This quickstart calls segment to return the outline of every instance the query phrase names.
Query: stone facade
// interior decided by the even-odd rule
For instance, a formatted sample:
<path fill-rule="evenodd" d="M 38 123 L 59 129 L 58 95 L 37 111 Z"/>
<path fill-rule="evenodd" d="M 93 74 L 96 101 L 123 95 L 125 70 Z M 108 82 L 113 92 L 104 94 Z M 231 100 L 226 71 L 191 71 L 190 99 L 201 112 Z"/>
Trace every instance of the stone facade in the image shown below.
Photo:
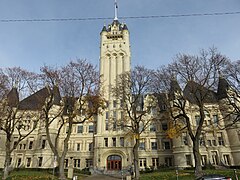
<path fill-rule="evenodd" d="M 96 119 L 95 124 L 86 122 L 80 125 L 75 125 L 69 142 L 69 150 L 65 161 L 66 169 L 72 162 L 75 169 L 83 169 L 87 167 L 93 167 L 95 170 L 104 171 L 126 169 L 130 169 L 133 161 L 132 157 L 133 138 L 126 135 L 126 132 L 120 127 L 116 126 L 110 122 L 111 118 L 121 117 L 121 112 L 119 109 L 120 103 L 115 101 L 111 93 L 111 88 L 115 86 L 116 77 L 122 73 L 130 71 L 131 59 L 129 32 L 126 24 L 121 24 L 116 18 L 108 27 L 104 26 L 101 32 L 100 59 L 100 72 L 103 83 L 102 88 L 104 92 L 104 97 L 108 102 L 108 107 Z M 178 138 L 169 139 L 166 134 L 169 124 L 170 117 L 164 104 L 160 108 L 153 110 L 151 116 L 156 116 L 157 121 L 151 124 L 148 129 L 141 136 L 141 141 L 139 149 L 139 165 L 142 170 L 148 167 L 158 168 L 165 167 L 189 167 L 194 166 L 193 162 L 192 144 L 188 135 L 185 131 Z M 205 130 L 201 140 L 201 146 L 202 164 L 223 165 L 229 165 L 233 166 L 240 165 L 240 125 L 238 124 L 226 129 L 222 129 L 217 128 L 220 124 L 223 128 L 229 119 L 224 119 L 227 107 L 224 108 L 225 101 L 224 97 L 216 101 L 207 103 L 206 121 L 204 127 Z M 15 167 L 36 168 L 50 168 L 54 167 L 54 157 L 47 142 L 43 122 L 40 122 L 37 129 L 27 138 L 20 143 L 17 148 L 12 154 L 11 166 Z M 188 109 L 188 113 L 191 114 L 192 125 L 196 126 L 198 116 L 195 105 L 189 101 Z M 3 133 L 0 129 L 0 168 L 3 168 L 4 158 L 4 146 L 5 138 Z M 57 123 L 51 125 L 52 136 L 54 137 L 56 133 Z M 33 114 L 36 110 L 27 107 L 28 112 Z M 14 139 L 17 135 L 16 133 L 11 141 L 14 143 Z M 67 127 L 63 130 L 67 132 Z M 33 97 L 29 97 L 34 101 Z M 23 100 L 25 103 L 29 101 Z"/>

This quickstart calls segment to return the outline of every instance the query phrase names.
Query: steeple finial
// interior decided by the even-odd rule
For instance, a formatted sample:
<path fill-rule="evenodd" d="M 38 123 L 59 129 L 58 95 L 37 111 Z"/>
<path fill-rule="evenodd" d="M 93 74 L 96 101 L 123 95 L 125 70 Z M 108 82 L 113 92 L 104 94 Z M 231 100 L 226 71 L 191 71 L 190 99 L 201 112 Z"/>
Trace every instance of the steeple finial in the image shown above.
<path fill-rule="evenodd" d="M 115 11 L 115 16 L 114 20 L 118 20 L 118 9 L 117 0 L 115 0 L 114 6 L 116 7 L 114 7 Z"/>

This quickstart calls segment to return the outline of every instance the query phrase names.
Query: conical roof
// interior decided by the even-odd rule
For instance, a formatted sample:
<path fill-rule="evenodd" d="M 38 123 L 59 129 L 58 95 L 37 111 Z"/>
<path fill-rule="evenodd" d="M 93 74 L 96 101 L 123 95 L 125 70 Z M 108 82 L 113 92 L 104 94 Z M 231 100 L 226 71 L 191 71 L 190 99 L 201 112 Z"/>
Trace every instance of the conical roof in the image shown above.
<path fill-rule="evenodd" d="M 7 101 L 9 106 L 13 107 L 17 107 L 19 103 L 19 96 L 18 92 L 16 88 L 12 88 L 11 90 L 7 95 Z"/>
<path fill-rule="evenodd" d="M 228 97 L 228 93 L 227 92 L 229 88 L 229 84 L 225 78 L 221 76 L 219 77 L 218 88 L 217 93 L 218 99 L 228 98 L 226 97 Z"/>
<path fill-rule="evenodd" d="M 179 84 L 176 79 L 172 79 L 170 83 L 170 85 L 169 96 L 170 100 L 174 100 L 175 98 L 175 94 L 181 92 L 182 92 L 182 91 Z"/>

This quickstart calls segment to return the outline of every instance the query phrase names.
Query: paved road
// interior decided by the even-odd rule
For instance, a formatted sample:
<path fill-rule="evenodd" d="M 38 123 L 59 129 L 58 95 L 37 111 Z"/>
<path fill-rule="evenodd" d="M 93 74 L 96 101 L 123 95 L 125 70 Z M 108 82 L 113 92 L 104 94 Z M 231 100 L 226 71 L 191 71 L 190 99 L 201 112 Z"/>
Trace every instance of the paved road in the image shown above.
<path fill-rule="evenodd" d="M 83 179 L 86 180 L 120 180 L 120 179 L 108 176 L 104 175 L 92 175 Z"/>

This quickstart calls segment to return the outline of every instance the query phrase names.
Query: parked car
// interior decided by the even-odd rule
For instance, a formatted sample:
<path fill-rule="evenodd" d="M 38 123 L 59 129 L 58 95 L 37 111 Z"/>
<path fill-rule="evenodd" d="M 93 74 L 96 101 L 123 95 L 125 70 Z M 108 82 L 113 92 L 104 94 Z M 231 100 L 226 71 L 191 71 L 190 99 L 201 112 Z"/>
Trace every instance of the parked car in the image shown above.
<path fill-rule="evenodd" d="M 197 178 L 197 180 L 232 180 L 232 178 L 231 177 L 227 177 L 223 175 L 215 174 L 207 174 L 209 175 L 204 175 L 201 177 Z"/>

